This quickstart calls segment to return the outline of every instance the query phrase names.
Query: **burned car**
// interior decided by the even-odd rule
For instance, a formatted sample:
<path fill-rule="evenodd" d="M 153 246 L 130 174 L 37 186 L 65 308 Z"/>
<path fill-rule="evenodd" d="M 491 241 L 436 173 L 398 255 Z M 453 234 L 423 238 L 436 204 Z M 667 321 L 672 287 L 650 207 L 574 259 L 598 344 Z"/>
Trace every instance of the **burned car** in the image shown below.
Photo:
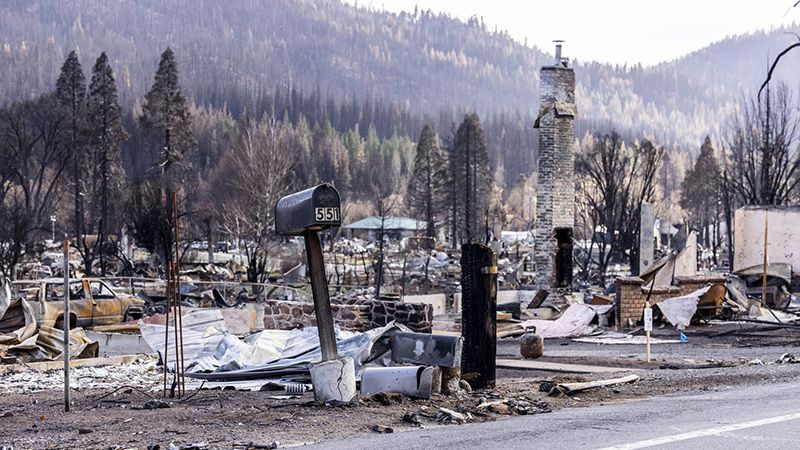
<path fill-rule="evenodd" d="M 71 280 L 69 284 L 70 300 L 70 328 L 116 324 L 141 318 L 145 310 L 145 302 L 140 298 L 115 292 L 103 281 L 99 279 L 84 278 Z M 37 324 L 59 328 L 63 328 L 64 312 L 64 281 L 60 279 L 43 279 L 45 280 L 18 281 L 12 282 L 13 290 L 20 295 L 24 295 L 34 313 Z"/>

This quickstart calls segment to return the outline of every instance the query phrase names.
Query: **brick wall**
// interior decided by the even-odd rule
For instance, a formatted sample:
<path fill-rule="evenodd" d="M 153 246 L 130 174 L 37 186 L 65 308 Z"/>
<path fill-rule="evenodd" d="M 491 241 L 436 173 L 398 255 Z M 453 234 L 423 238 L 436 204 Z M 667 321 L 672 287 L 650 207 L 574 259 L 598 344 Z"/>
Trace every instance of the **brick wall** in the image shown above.
<path fill-rule="evenodd" d="M 550 66 L 540 69 L 540 110 L 538 122 L 539 136 L 538 175 L 536 213 L 536 238 L 534 252 L 534 261 L 536 266 L 535 287 L 552 291 L 555 282 L 554 275 L 555 256 L 557 249 L 554 228 L 564 227 L 574 228 L 574 129 L 573 131 L 575 77 L 574 70 L 566 68 Z M 567 293 L 571 293 L 571 289 L 564 289 Z M 572 110 L 563 112 L 564 107 Z"/>
<path fill-rule="evenodd" d="M 618 277 L 616 281 L 616 322 L 618 326 L 623 328 L 633 326 L 641 322 L 645 303 L 648 296 L 649 288 L 643 286 L 644 281 L 638 277 Z M 717 276 L 695 276 L 691 277 L 675 277 L 677 285 L 665 287 L 654 287 L 650 296 L 650 304 L 653 305 L 664 300 L 685 295 L 711 284 L 725 283 L 725 278 Z"/>

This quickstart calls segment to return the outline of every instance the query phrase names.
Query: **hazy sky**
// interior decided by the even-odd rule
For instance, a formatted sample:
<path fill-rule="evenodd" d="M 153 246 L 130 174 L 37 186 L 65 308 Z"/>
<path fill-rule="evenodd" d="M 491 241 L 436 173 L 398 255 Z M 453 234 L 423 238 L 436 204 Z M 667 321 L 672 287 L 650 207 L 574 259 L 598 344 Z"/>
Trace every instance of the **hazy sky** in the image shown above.
<path fill-rule="evenodd" d="M 444 11 L 464 19 L 473 16 L 483 17 L 485 23 L 491 28 L 505 29 L 515 38 L 551 52 L 553 39 L 565 39 L 564 55 L 584 61 L 593 60 L 616 63 L 641 63 L 645 65 L 671 60 L 729 36 L 800 21 L 800 6 L 792 8 L 796 0 L 500 0 L 358 0 L 357 4 L 395 12 L 413 11 L 415 5 L 438 12 Z M 787 35 L 787 42 L 796 39 Z M 352 4 L 357 0 L 347 0 Z"/>

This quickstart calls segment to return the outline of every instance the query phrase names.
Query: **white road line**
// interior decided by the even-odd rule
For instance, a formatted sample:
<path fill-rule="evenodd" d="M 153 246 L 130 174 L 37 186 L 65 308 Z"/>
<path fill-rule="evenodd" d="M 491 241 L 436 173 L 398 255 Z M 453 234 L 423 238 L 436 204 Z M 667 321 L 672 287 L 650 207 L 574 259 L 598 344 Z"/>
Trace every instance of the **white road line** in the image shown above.
<path fill-rule="evenodd" d="M 772 424 L 800 419 L 800 413 L 794 413 L 785 415 L 751 421 L 728 425 L 711 428 L 652 439 L 640 441 L 608 447 L 599 450 L 629 450 L 638 449 L 668 444 L 680 441 L 718 435 L 738 430 L 757 427 Z"/>

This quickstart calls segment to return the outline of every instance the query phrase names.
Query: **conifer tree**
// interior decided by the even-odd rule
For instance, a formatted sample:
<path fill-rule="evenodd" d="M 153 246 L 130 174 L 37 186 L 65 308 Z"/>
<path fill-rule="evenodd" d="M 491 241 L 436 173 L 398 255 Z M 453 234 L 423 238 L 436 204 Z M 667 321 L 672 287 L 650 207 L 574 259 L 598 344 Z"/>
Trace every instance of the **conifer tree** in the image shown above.
<path fill-rule="evenodd" d="M 720 211 L 721 194 L 719 181 L 721 177 L 719 166 L 715 157 L 710 138 L 706 136 L 695 164 L 687 173 L 681 185 L 680 205 L 689 215 L 689 223 L 700 230 L 703 245 L 710 247 L 713 241 L 715 248 L 717 239 L 713 239 L 708 226 L 717 224 Z"/>
<path fill-rule="evenodd" d="M 186 98 L 182 94 L 178 80 L 178 70 L 173 51 L 168 47 L 162 54 L 152 87 L 146 95 L 139 121 L 143 128 L 154 133 L 153 140 L 160 151 L 151 153 L 151 175 L 160 172 L 161 178 L 152 178 L 136 188 L 132 214 L 134 237 L 151 251 L 160 250 L 166 261 L 171 260 L 174 234 L 173 227 L 173 193 L 179 191 L 176 184 L 182 181 L 189 172 L 188 158 L 196 146 L 191 127 L 191 118 Z"/>
<path fill-rule="evenodd" d="M 461 219 L 453 222 L 457 228 L 456 235 L 463 242 L 474 242 L 481 241 L 480 234 L 482 227 L 484 217 L 488 210 L 490 194 L 492 190 L 493 182 L 489 158 L 482 128 L 477 114 L 473 113 L 466 116 L 456 132 L 453 146 L 453 181 L 458 186 L 454 189 L 455 203 L 455 211 Z"/>
<path fill-rule="evenodd" d="M 91 263 L 95 255 L 99 252 L 101 272 L 105 276 L 105 262 L 104 257 L 108 249 L 107 244 L 110 223 L 118 209 L 109 201 L 112 194 L 117 192 L 118 181 L 121 177 L 120 156 L 120 148 L 128 136 L 122 124 L 122 118 L 114 75 L 104 51 L 98 58 L 93 68 L 87 104 L 89 123 L 89 143 L 92 149 L 93 166 L 96 171 L 92 179 L 92 189 L 90 190 L 91 214 L 86 223 L 92 223 L 92 231 L 97 233 L 97 241 L 90 250 L 83 239 L 78 241 L 84 244 L 78 248 L 82 250 L 87 269 L 87 273 L 91 273 Z"/>
<path fill-rule="evenodd" d="M 437 213 L 444 206 L 446 173 L 447 166 L 445 156 L 440 146 L 438 137 L 431 127 L 426 124 L 422 129 L 417 147 L 413 171 L 408 183 L 406 202 L 411 213 L 418 218 L 424 218 L 427 223 L 426 235 L 429 239 L 429 244 L 436 238 L 435 223 Z"/>
<path fill-rule="evenodd" d="M 83 153 L 84 129 L 86 122 L 86 80 L 76 52 L 72 50 L 62 66 L 61 71 L 56 83 L 56 98 L 63 111 L 69 129 L 66 144 L 68 148 L 68 156 L 72 162 L 71 167 L 72 171 L 71 176 L 72 190 L 74 205 L 74 232 L 77 239 L 81 239 L 84 234 L 83 225 L 83 194 L 84 174 L 86 170 L 86 159 Z"/>
<path fill-rule="evenodd" d="M 173 51 L 168 47 L 162 54 L 152 87 L 146 95 L 139 121 L 144 128 L 160 133 L 156 141 L 160 144 L 160 152 L 158 162 L 167 178 L 171 176 L 176 176 L 175 168 L 187 169 L 186 158 L 195 147 L 195 143 L 191 128 L 191 118 L 187 102 L 181 91 L 178 81 L 178 70 Z"/>

